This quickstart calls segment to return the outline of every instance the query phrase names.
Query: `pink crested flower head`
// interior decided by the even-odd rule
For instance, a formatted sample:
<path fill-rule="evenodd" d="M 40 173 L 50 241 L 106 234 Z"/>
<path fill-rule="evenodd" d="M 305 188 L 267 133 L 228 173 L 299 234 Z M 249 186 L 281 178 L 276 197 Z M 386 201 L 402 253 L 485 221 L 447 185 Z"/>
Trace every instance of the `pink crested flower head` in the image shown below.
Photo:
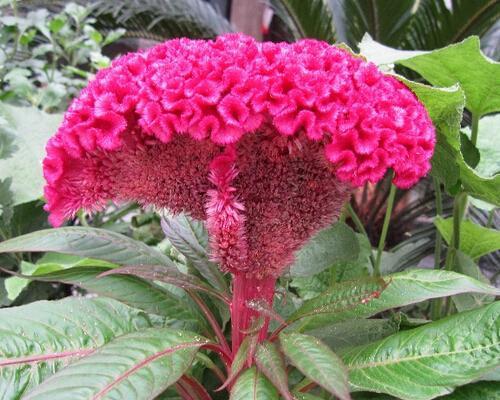
<path fill-rule="evenodd" d="M 435 140 L 434 129 L 426 110 L 411 91 L 394 77 L 384 75 L 374 66 L 342 49 L 315 40 L 305 40 L 294 43 L 259 43 L 242 34 L 229 34 L 212 41 L 180 39 L 171 40 L 143 52 L 129 54 L 119 58 L 108 68 L 100 71 L 68 109 L 61 127 L 48 143 L 44 166 L 46 207 L 53 225 L 58 226 L 82 208 L 90 211 L 100 209 L 109 201 L 132 201 L 185 213 L 206 221 L 210 236 L 212 256 L 225 270 L 259 277 L 276 276 L 293 261 L 293 253 L 318 230 L 324 228 L 336 218 L 352 187 L 379 181 L 390 167 L 395 172 L 394 183 L 401 188 L 409 188 L 429 171 Z"/>

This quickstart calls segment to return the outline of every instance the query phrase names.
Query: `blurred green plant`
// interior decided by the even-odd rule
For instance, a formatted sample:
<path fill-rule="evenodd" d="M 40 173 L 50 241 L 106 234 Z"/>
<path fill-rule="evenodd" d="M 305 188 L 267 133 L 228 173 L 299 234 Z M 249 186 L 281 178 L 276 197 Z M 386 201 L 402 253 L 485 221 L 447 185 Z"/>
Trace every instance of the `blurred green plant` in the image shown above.
<path fill-rule="evenodd" d="M 68 3 L 60 13 L 52 14 L 46 9 L 41 8 L 29 12 L 22 17 L 18 12 L 16 3 L 14 0 L 10 9 L 3 8 L 0 18 L 0 87 L 1 93 L 0 100 L 24 106 L 32 105 L 48 112 L 65 110 L 71 100 L 86 84 L 90 76 L 98 69 L 109 65 L 110 59 L 102 54 L 102 48 L 120 38 L 125 33 L 123 29 L 112 30 L 105 35 L 101 34 L 94 26 L 96 20 L 91 15 L 91 9 L 74 3 Z"/>

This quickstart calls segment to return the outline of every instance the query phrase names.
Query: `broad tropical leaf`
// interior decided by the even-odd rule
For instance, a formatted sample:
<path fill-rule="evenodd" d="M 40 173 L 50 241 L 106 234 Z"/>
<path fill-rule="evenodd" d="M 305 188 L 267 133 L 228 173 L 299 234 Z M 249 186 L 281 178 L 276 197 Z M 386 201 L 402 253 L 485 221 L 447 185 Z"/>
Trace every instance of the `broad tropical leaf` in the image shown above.
<path fill-rule="evenodd" d="M 417 72 L 431 84 L 441 87 L 447 87 L 459 83 L 465 94 L 466 100 L 465 107 L 478 117 L 500 110 L 500 64 L 485 57 L 480 51 L 480 42 L 478 37 L 470 37 L 463 42 L 411 58 L 399 61 L 399 63 Z"/>
<path fill-rule="evenodd" d="M 367 318 L 382 311 L 415 303 L 434 298 L 449 296 L 462 293 L 479 293 L 495 295 L 500 295 L 500 290 L 471 278 L 467 276 L 448 271 L 415 269 L 383 277 L 385 281 L 371 280 L 362 280 L 342 283 L 334 285 L 328 290 L 319 296 L 304 303 L 286 322 L 292 323 L 300 320 L 300 330 L 308 330 L 355 318 Z"/>
<path fill-rule="evenodd" d="M 470 257 L 476 260 L 482 256 L 500 249 L 500 232 L 496 230 L 486 228 L 469 221 L 462 221 L 460 225 L 460 242 L 459 247 L 461 251 Z M 453 223 L 452 218 L 444 219 L 440 217 L 437 217 L 434 222 L 441 234 L 449 245 L 452 236 L 453 228 Z"/>
<path fill-rule="evenodd" d="M 458 314 L 408 331 L 400 332 L 378 342 L 352 349 L 343 354 L 343 359 L 348 368 L 351 387 L 357 390 L 365 390 L 386 393 L 405 400 L 428 400 L 451 392 L 456 387 L 478 379 L 485 373 L 497 367 L 500 362 L 500 345 L 498 332 L 500 331 L 500 301 L 482 308 Z"/>
<path fill-rule="evenodd" d="M 166 328 L 151 328 L 118 337 L 99 349 L 58 372 L 26 395 L 23 399 L 50 400 L 64 400 L 68 399 L 77 400 L 116 398 L 131 400 L 138 399 L 153 398 L 161 393 L 169 386 L 177 381 L 190 366 L 197 351 L 207 340 L 190 332 L 174 330 Z"/>
<path fill-rule="evenodd" d="M 279 398 L 277 390 L 267 379 L 267 378 L 254 367 L 250 368 L 242 373 L 232 388 L 230 396 L 230 400 L 244 400 L 255 399 L 278 400 Z"/>
<path fill-rule="evenodd" d="M 307 1 L 299 0 L 272 0 L 271 4 L 279 17 L 283 21 L 295 40 L 306 38 L 313 38 L 325 41 L 331 43 L 335 42 L 335 29 L 332 11 L 327 1 L 323 0 L 311 0 Z"/>
<path fill-rule="evenodd" d="M 181 37 L 200 38 L 210 38 L 233 30 L 227 19 L 215 10 L 211 4 L 201 0 L 130 0 L 119 2 L 112 2 L 104 0 L 99 0 L 94 5 L 94 15 L 98 16 L 96 27 L 107 30 L 119 28 L 126 28 L 126 37 L 137 37 L 159 41 L 163 41 L 169 38 Z"/>
<path fill-rule="evenodd" d="M 5 400 L 22 398 L 31 389 L 68 364 L 94 351 L 117 336 L 151 327 L 151 321 L 145 313 L 128 307 L 116 301 L 102 298 L 91 299 L 79 298 L 67 298 L 63 300 L 53 302 L 43 301 L 19 307 L 5 308 L 0 311 L 0 397 Z"/>
<path fill-rule="evenodd" d="M 108 230 L 83 227 L 66 227 L 64 228 L 42 230 L 17 237 L 0 243 L 0 253 L 11 252 L 41 252 L 52 251 L 109 261 L 118 264 L 144 264 L 173 265 L 172 261 L 165 255 L 141 242 L 129 238 L 125 236 Z"/>
<path fill-rule="evenodd" d="M 293 365 L 299 369 L 305 376 L 317 383 L 335 396 L 342 400 L 346 400 L 350 399 L 347 375 L 347 370 L 344 366 L 340 358 L 323 343 L 311 336 L 293 333 L 294 334 L 280 334 L 280 341 L 282 349 Z"/>
<path fill-rule="evenodd" d="M 208 235 L 202 222 L 193 219 L 183 214 L 174 216 L 168 215 L 163 217 L 161 221 L 161 226 L 166 237 L 179 252 L 185 256 L 208 282 L 218 290 L 227 292 L 228 290 L 226 281 L 220 272 L 216 264 L 211 262 L 207 253 L 208 243 Z"/>
<path fill-rule="evenodd" d="M 274 385 L 279 391 L 282 397 L 286 400 L 294 400 L 288 388 L 288 378 L 283 357 L 274 343 L 272 343 L 267 341 L 260 344 L 259 345 L 255 354 L 255 362 L 258 368 Z"/>
<path fill-rule="evenodd" d="M 358 239 L 354 231 L 348 226 L 341 221 L 331 227 L 321 231 L 314 236 L 307 244 L 297 251 L 294 264 L 290 268 L 290 272 L 292 276 L 309 276 L 314 275 L 332 266 L 338 262 L 353 262 L 357 260 L 360 252 L 360 247 Z"/>

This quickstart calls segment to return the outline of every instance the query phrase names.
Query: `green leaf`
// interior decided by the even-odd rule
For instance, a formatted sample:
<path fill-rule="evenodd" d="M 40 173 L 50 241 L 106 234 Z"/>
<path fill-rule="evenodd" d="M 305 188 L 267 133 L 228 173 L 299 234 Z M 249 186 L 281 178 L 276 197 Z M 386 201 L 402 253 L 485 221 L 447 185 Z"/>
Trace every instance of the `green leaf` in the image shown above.
<path fill-rule="evenodd" d="M 414 57 L 418 55 L 426 54 L 426 52 L 420 51 L 400 50 L 382 44 L 374 40 L 369 33 L 365 33 L 361 41 L 358 46 L 361 55 L 365 57 L 369 61 L 374 63 L 379 66 L 394 64 L 397 61 Z"/>
<path fill-rule="evenodd" d="M 436 400 L 500 400 L 500 382 L 477 382 L 457 388 L 452 394 L 445 396 L 437 398 Z"/>
<path fill-rule="evenodd" d="M 254 367 L 253 367 L 243 372 L 238 379 L 232 389 L 230 395 L 230 400 L 239 400 L 258 399 L 275 400 L 279 399 L 278 393 L 275 387 Z"/>
<path fill-rule="evenodd" d="M 495 295 L 500 295 L 500 290 L 464 275 L 448 271 L 417 269 L 413 269 L 384 277 L 385 283 L 378 280 L 361 280 L 336 284 L 318 297 L 305 302 L 287 321 L 288 323 L 303 320 L 300 329 L 312 329 L 355 318 L 364 318 L 372 316 L 382 311 L 440 297 L 444 297 L 462 293 L 479 293 Z"/>
<path fill-rule="evenodd" d="M 463 103 L 463 91 L 456 87 L 444 89 L 433 88 L 397 77 L 413 91 L 424 104 L 437 130 L 437 141 L 432 162 L 432 173 L 444 183 L 448 191 L 457 186 L 460 180 L 468 194 L 495 205 L 500 205 L 500 192 L 498 188 L 500 184 L 500 174 L 490 177 L 485 177 L 480 175 L 466 163 L 460 150 L 460 123 L 462 119 Z"/>
<path fill-rule="evenodd" d="M 480 153 L 479 151 L 466 134 L 461 132 L 460 135 L 460 141 L 461 145 L 460 150 L 466 163 L 472 168 L 476 167 L 480 161 Z"/>
<path fill-rule="evenodd" d="M 356 319 L 338 323 L 307 331 L 307 334 L 314 336 L 321 340 L 335 351 L 360 345 L 376 341 L 386 337 L 399 331 L 399 324 L 395 321 L 391 319 Z"/>
<path fill-rule="evenodd" d="M 189 332 L 174 330 L 166 328 L 152 328 L 141 331 L 130 333 L 115 339 L 84 358 L 61 370 L 26 395 L 23 399 L 52 400 L 65 400 L 69 398 L 76 400 L 111 398 L 120 398 L 129 400 L 150 398 L 154 398 L 179 379 L 190 366 L 198 350 L 203 344 L 207 343 L 206 339 Z"/>
<path fill-rule="evenodd" d="M 485 307 L 458 314 L 408 331 L 400 332 L 378 342 L 352 349 L 343 355 L 343 359 L 348 368 L 351 387 L 356 390 L 366 390 L 390 394 L 405 400 L 425 400 L 449 393 L 456 387 L 478 379 L 483 374 L 498 366 L 500 359 L 500 346 L 498 335 L 500 327 L 500 301 Z"/>
<path fill-rule="evenodd" d="M 322 0 L 311 0 L 307 1 L 297 0 L 272 0 L 272 5 L 278 17 L 283 21 L 295 40 L 306 38 L 313 38 L 325 41 L 331 43 L 335 43 L 335 32 L 334 21 L 332 11 L 327 2 Z"/>
<path fill-rule="evenodd" d="M 19 307 L 0 309 L 0 397 L 7 400 L 23 398 L 27 391 L 35 387 L 61 368 L 79 358 L 92 352 L 117 336 L 150 327 L 151 323 L 146 314 L 109 299 L 99 298 L 91 299 L 74 297 L 52 302 L 42 301 Z"/>
<path fill-rule="evenodd" d="M 12 176 L 12 190 L 14 194 L 14 204 L 16 205 L 34 200 L 42 196 L 44 181 L 42 174 L 41 162 L 45 154 L 45 145 L 49 138 L 54 134 L 61 122 L 63 116 L 59 114 L 47 114 L 35 108 L 17 107 L 1 103 L 0 108 L 0 114 L 10 122 L 12 128 L 16 135 L 16 142 L 18 149 L 10 158 L 0 160 L 0 180 Z"/>
<path fill-rule="evenodd" d="M 207 252 L 208 242 L 208 234 L 202 222 L 193 219 L 183 214 L 173 216 L 167 215 L 162 218 L 161 225 L 164 233 L 166 237 L 178 251 L 186 257 L 206 280 L 213 286 L 219 290 L 227 292 L 228 290 L 226 282 L 223 276 L 220 272 L 216 264 L 209 261 Z"/>
<path fill-rule="evenodd" d="M 305 376 L 317 383 L 332 394 L 342 400 L 346 400 L 350 399 L 349 390 L 347 379 L 347 371 L 341 360 L 328 346 L 311 336 L 293 333 L 294 334 L 280 334 L 280 340 L 281 346 L 283 351 L 292 364 L 298 368 Z"/>
<path fill-rule="evenodd" d="M 230 299 L 222 295 L 199 279 L 195 276 L 182 273 L 177 269 L 169 266 L 147 265 L 140 265 L 125 266 L 121 268 L 111 269 L 103 273 L 102 276 L 121 275 L 130 275 L 139 277 L 148 280 L 163 282 L 179 287 L 186 290 L 192 290 L 201 291 L 211 295 L 229 304 Z"/>
<path fill-rule="evenodd" d="M 108 230 L 83 227 L 66 227 L 64 228 L 42 230 L 17 237 L 0 243 L 0 253 L 11 252 L 45 252 L 50 251 L 70 254 L 113 262 L 119 264 L 141 264 L 164 265 L 174 265 L 170 259 L 153 248 L 120 234 Z"/>
<path fill-rule="evenodd" d="M 471 277 L 479 281 L 489 284 L 489 280 L 484 276 L 479 267 L 471 258 L 459 251 L 457 251 L 454 260 L 455 260 L 454 271 Z M 490 303 L 494 301 L 495 297 L 491 295 L 483 294 L 462 294 L 458 295 L 452 296 L 452 300 L 459 312 L 476 308 Z"/>
<path fill-rule="evenodd" d="M 414 0 L 400 0 L 396 2 L 388 0 L 367 1 L 369 0 L 358 1 L 342 0 L 340 2 L 342 9 L 342 22 L 345 26 L 345 34 L 347 43 L 353 46 L 357 44 L 367 31 L 376 40 L 389 45 L 399 46 L 406 33 L 410 21 L 413 13 L 412 11 Z"/>
<path fill-rule="evenodd" d="M 500 249 L 500 232 L 497 230 L 486 228 L 467 220 L 463 220 L 460 225 L 460 242 L 459 249 L 473 259 L 477 260 L 482 256 L 498 250 Z M 445 240 L 449 244 L 452 237 L 453 229 L 453 223 L 452 218 L 442 219 L 444 218 L 438 216 L 435 220 L 434 223 Z"/>
<path fill-rule="evenodd" d="M 304 246 L 296 253 L 295 261 L 290 270 L 291 276 L 307 276 L 314 275 L 322 271 L 338 262 L 352 262 L 357 260 L 360 252 L 360 247 L 357 236 L 352 229 L 342 222 L 338 222 L 331 227 L 321 231 L 317 234 Z"/>
<path fill-rule="evenodd" d="M 480 42 L 478 37 L 471 37 L 461 42 L 423 55 L 399 61 L 400 64 L 417 72 L 429 82 L 435 86 L 446 87 L 459 83 L 466 95 L 466 108 L 478 117 L 500 110 L 500 64 L 489 59 L 482 54 L 480 48 Z"/>
<path fill-rule="evenodd" d="M 294 400 L 288 388 L 288 378 L 283 357 L 276 346 L 276 345 L 267 341 L 259 344 L 255 356 L 255 362 L 258 368 L 274 385 L 279 391 L 282 397 L 286 400 Z"/>
<path fill-rule="evenodd" d="M 76 267 L 48 273 L 30 276 L 32 280 L 51 282 L 60 282 L 75 285 L 96 294 L 117 300 L 132 307 L 140 309 L 149 313 L 167 317 L 169 323 L 175 323 L 184 327 L 195 328 L 200 318 L 191 310 L 189 305 L 181 298 L 163 288 L 139 278 L 129 276 L 115 275 L 100 277 L 103 273 L 108 272 L 109 268 L 89 266 L 85 267 Z"/>

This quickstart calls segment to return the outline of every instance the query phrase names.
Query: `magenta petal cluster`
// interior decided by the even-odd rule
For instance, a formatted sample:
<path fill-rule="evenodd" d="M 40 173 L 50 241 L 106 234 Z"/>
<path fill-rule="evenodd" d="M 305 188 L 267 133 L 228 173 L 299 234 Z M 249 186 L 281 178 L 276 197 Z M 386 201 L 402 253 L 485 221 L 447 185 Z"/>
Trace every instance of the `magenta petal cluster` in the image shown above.
<path fill-rule="evenodd" d="M 92 211 L 103 207 L 107 201 L 133 201 L 187 213 L 207 221 L 214 258 L 228 271 L 250 272 L 256 276 L 277 275 L 292 259 L 293 252 L 315 232 L 333 221 L 353 187 L 380 180 L 389 167 L 395 172 L 394 183 L 401 188 L 409 188 L 429 171 L 435 140 L 434 128 L 424 107 L 410 90 L 394 77 L 384 75 L 372 64 L 342 49 L 315 40 L 304 40 L 294 43 L 259 43 L 242 34 L 229 34 L 212 41 L 179 39 L 169 41 L 143 52 L 133 53 L 117 58 L 109 68 L 102 70 L 71 105 L 57 134 L 49 141 L 44 162 L 45 194 L 51 223 L 57 226 L 81 208 Z"/>

